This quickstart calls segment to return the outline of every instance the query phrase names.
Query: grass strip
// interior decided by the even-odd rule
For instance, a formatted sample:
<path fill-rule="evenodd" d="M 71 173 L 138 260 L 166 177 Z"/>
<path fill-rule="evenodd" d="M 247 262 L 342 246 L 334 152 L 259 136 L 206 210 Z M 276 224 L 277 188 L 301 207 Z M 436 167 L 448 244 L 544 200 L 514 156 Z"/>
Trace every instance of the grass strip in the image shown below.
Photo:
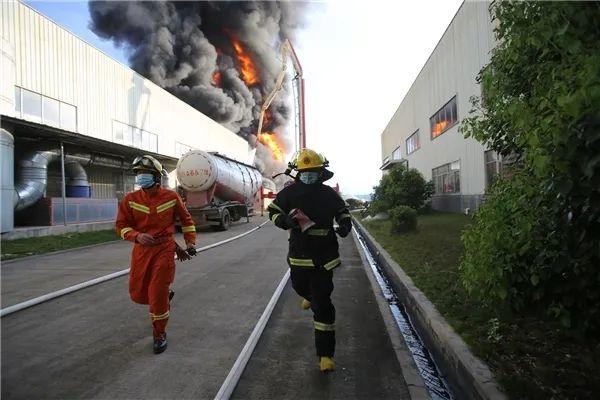
<path fill-rule="evenodd" d="M 361 221 L 367 229 L 405 271 L 433 303 L 446 320 L 465 341 L 474 353 L 488 364 L 509 397 L 515 399 L 594 399 L 600 391 L 600 379 L 596 376 L 600 367 L 600 340 L 596 338 L 586 338 L 563 328 L 556 322 L 534 313 L 526 314 L 515 314 L 506 305 L 498 304 L 494 308 L 484 306 L 475 298 L 468 294 L 461 283 L 458 267 L 464 249 L 460 240 L 461 232 L 469 226 L 470 218 L 461 214 L 434 213 L 418 217 L 418 231 L 414 233 L 399 234 L 391 233 L 389 221 Z"/>
<path fill-rule="evenodd" d="M 119 239 L 114 230 L 102 230 L 93 232 L 71 233 L 59 235 L 27 238 L 11 240 L 1 240 L 1 261 L 35 255 L 44 254 L 50 252 L 69 249 L 117 240 Z"/>

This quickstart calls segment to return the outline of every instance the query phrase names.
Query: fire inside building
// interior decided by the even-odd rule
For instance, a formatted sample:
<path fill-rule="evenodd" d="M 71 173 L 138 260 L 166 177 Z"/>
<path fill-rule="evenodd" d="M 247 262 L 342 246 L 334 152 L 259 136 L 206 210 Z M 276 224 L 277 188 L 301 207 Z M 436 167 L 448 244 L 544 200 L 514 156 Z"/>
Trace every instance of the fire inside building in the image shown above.
<path fill-rule="evenodd" d="M 240 201 L 249 209 L 258 208 L 261 197 L 271 197 L 276 185 L 267 178 L 282 170 L 285 156 L 293 151 L 294 139 L 286 136 L 285 129 L 292 114 L 285 95 L 277 96 L 281 90 L 301 89 L 302 78 L 299 63 L 294 59 L 295 85 L 284 85 L 281 76 L 289 77 L 277 45 L 264 55 L 251 46 L 253 38 L 250 28 L 233 25 L 196 31 L 173 41 L 188 40 L 195 52 L 211 59 L 208 64 L 184 59 L 187 52 L 175 43 L 169 60 L 165 58 L 150 66 L 155 36 L 138 45 L 130 60 L 135 71 L 119 63 L 21 2 L 6 2 L 0 7 L 2 72 L 1 108 L 2 146 L 2 233 L 7 238 L 81 230 L 109 229 L 114 224 L 118 201 L 134 188 L 134 177 L 130 171 L 130 162 L 140 154 L 153 155 L 170 173 L 164 177 L 165 186 L 181 186 L 176 171 L 178 159 L 188 152 L 202 153 L 220 177 L 213 180 L 213 188 L 205 202 L 214 204 L 215 200 Z M 123 7 L 156 7 L 159 3 L 89 3 L 94 29 L 100 36 L 134 45 L 133 38 L 113 28 L 109 21 L 124 12 Z M 180 9 L 185 5 L 173 3 L 173 23 L 185 24 L 196 15 L 221 12 L 195 6 L 194 10 Z M 221 207 L 212 222 L 222 226 L 245 215 L 238 209 Z M 296 112 L 296 127 L 303 130 L 301 112 Z M 130 33 L 143 28 L 128 20 Z M 300 107 L 302 93 L 295 90 L 296 107 Z M 174 65 L 189 69 L 184 77 Z M 237 39 L 242 31 L 246 41 Z M 230 185 L 230 190 L 222 190 L 222 185 Z M 287 30 L 282 21 L 281 34 Z M 198 219 L 207 222 L 205 214 Z"/>

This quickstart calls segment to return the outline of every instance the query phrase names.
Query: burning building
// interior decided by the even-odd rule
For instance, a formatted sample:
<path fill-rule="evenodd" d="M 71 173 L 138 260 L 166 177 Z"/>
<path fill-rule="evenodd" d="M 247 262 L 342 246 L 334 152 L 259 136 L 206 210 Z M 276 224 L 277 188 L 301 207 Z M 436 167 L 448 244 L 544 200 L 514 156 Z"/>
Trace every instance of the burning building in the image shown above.
<path fill-rule="evenodd" d="M 160 160 L 168 171 L 174 171 L 178 158 L 191 149 L 217 152 L 244 163 L 252 163 L 248 143 L 263 94 L 271 88 L 271 71 L 280 68 L 280 59 L 267 57 L 280 35 L 295 26 L 285 5 L 274 4 L 266 5 L 217 3 L 211 6 L 216 10 L 231 7 L 232 23 L 228 26 L 206 16 L 210 10 L 189 3 L 93 3 L 94 28 L 100 32 L 99 20 L 121 25 L 125 16 L 137 21 L 118 35 L 105 26 L 105 35 L 130 48 L 133 67 L 150 79 L 119 63 L 22 2 L 5 2 L 0 8 L 1 64 L 0 108 L 2 135 L 2 232 L 10 232 L 9 238 L 72 231 L 81 225 L 107 229 L 113 227 L 117 201 L 134 188 L 129 163 L 139 154 L 151 154 Z M 257 150 L 263 170 L 275 169 L 287 141 L 281 129 L 288 117 L 289 107 L 282 101 L 272 106 L 268 131 L 277 133 L 260 138 Z M 209 19 L 219 26 L 218 30 L 199 30 L 200 22 Z M 265 26 L 270 39 L 260 43 L 258 25 Z M 14 229 L 14 226 L 43 226 L 38 231 Z M 178 182 L 172 173 L 169 181 L 172 187 Z M 263 142 L 277 147 L 266 147 Z"/>
<path fill-rule="evenodd" d="M 132 68 L 211 118 L 249 141 L 252 146 L 257 146 L 258 165 L 266 176 L 278 171 L 291 144 L 290 134 L 285 131 L 292 113 L 286 92 L 274 100 L 262 129 L 265 133 L 257 136 L 257 123 L 264 98 L 272 91 L 281 66 L 280 45 L 285 39 L 291 37 L 302 21 L 304 4 L 297 2 L 253 1 L 239 2 L 210 1 L 206 2 L 135 2 L 91 1 L 89 5 L 92 29 L 101 37 L 112 40 L 128 50 Z"/>

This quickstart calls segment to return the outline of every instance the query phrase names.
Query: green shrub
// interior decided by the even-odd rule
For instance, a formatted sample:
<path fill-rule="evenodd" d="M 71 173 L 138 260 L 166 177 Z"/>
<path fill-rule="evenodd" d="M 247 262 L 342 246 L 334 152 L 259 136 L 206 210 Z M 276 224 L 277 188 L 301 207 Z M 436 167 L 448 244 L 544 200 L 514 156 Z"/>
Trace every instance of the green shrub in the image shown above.
<path fill-rule="evenodd" d="M 596 2 L 528 2 L 501 1 L 492 3 L 491 12 L 497 23 L 495 30 L 498 45 L 492 53 L 490 64 L 483 69 L 478 78 L 482 86 L 483 100 L 473 99 L 474 108 L 470 117 L 464 119 L 461 129 L 466 137 L 474 137 L 502 155 L 519 159 L 510 180 L 496 182 L 479 212 L 473 230 L 464 236 L 466 255 L 461 268 L 466 286 L 491 300 L 505 297 L 516 310 L 525 307 L 542 308 L 568 326 L 574 325 L 589 333 L 600 330 L 600 112 L 600 54 L 597 50 L 600 42 L 600 4 Z"/>
<path fill-rule="evenodd" d="M 388 212 L 393 208 L 402 205 L 417 210 L 422 208 L 426 200 L 433 194 L 432 183 L 427 183 L 420 172 L 415 169 L 410 169 L 402 164 L 396 164 L 390 171 L 381 178 L 379 185 L 374 188 L 373 200 L 370 207 L 370 211 L 372 215 L 382 212 Z"/>
<path fill-rule="evenodd" d="M 346 201 L 347 205 L 348 203 L 350 209 L 352 210 L 356 209 L 361 208 L 364 206 L 364 202 L 361 200 L 353 198 L 350 198 L 346 199 Z"/>
<path fill-rule="evenodd" d="M 393 233 L 402 233 L 412 231 L 416 231 L 417 225 L 417 211 L 410 207 L 401 205 L 393 208 L 389 211 L 390 218 L 391 224 L 391 229 Z"/>

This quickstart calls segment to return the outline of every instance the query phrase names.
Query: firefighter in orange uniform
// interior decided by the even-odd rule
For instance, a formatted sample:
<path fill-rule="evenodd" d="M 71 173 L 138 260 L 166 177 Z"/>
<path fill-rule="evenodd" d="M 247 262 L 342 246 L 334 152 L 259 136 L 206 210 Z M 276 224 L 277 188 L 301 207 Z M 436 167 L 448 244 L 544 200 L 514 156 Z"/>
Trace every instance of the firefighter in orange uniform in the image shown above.
<path fill-rule="evenodd" d="M 143 155 L 135 159 L 131 165 L 136 175 L 136 184 L 142 188 L 127 194 L 120 203 L 116 224 L 117 233 L 124 239 L 135 243 L 132 252 L 129 285 L 130 298 L 136 303 L 149 305 L 150 317 L 152 321 L 154 344 L 153 349 L 156 354 L 162 353 L 167 348 L 166 328 L 170 311 L 170 301 L 175 292 L 169 290 L 175 275 L 174 253 L 182 261 L 188 260 L 196 253 L 195 246 L 196 233 L 194 221 L 176 192 L 161 187 L 162 165 L 150 155 Z M 173 239 L 176 217 L 180 220 L 187 249 L 182 249 Z"/>

